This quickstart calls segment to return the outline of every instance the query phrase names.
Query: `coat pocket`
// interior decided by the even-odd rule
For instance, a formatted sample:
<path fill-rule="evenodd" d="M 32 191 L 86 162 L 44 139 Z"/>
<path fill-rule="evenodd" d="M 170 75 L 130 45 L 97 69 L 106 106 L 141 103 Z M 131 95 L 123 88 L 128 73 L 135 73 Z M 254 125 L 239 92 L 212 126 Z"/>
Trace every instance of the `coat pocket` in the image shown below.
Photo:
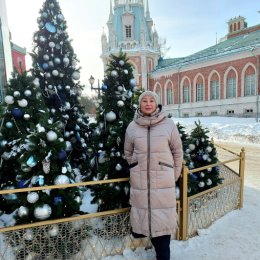
<path fill-rule="evenodd" d="M 163 162 L 159 162 L 159 165 L 171 168 L 175 168 L 171 165 Z"/>

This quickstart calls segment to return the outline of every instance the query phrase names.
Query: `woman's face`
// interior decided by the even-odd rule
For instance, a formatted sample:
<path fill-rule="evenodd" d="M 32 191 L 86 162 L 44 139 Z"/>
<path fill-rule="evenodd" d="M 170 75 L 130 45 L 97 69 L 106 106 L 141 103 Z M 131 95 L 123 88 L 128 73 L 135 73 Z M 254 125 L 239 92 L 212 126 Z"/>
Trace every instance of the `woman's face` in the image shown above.
<path fill-rule="evenodd" d="M 155 98 L 150 96 L 144 96 L 141 101 L 140 108 L 141 112 L 146 116 L 149 116 L 150 115 L 156 110 L 157 106 Z"/>

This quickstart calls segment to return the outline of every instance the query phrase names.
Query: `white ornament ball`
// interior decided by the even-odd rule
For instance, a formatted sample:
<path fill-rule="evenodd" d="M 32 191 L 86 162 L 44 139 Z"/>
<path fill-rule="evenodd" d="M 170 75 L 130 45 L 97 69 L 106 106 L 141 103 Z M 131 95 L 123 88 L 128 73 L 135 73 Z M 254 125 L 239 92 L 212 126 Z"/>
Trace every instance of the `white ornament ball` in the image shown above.
<path fill-rule="evenodd" d="M 208 146 L 206 149 L 208 153 L 209 151 L 209 154 L 212 150 L 212 147 Z"/>
<path fill-rule="evenodd" d="M 65 57 L 64 56 L 63 61 L 63 62 L 66 67 L 69 63 L 69 58 Z"/>
<path fill-rule="evenodd" d="M 123 107 L 124 106 L 124 102 L 121 100 L 120 99 L 117 103 L 118 108 L 119 107 Z"/>
<path fill-rule="evenodd" d="M 44 204 L 44 205 L 37 207 L 34 209 L 34 214 L 35 218 L 40 219 L 38 220 L 43 220 L 49 218 L 52 212 L 52 210 L 51 208 L 48 204 Z"/>
<path fill-rule="evenodd" d="M 28 193 L 27 197 L 27 201 L 30 203 L 34 203 L 38 201 L 39 197 L 38 193 L 36 192 L 32 192 Z"/>
<path fill-rule="evenodd" d="M 29 102 L 25 99 L 20 99 L 22 100 L 18 100 L 18 105 L 21 107 L 27 107 L 28 103 Z"/>
<path fill-rule="evenodd" d="M 33 239 L 33 231 L 29 229 L 30 230 L 27 230 L 23 236 L 24 239 L 28 241 L 34 240 Z"/>
<path fill-rule="evenodd" d="M 208 186 L 212 185 L 212 180 L 211 179 L 207 179 L 206 184 Z"/>
<path fill-rule="evenodd" d="M 67 178 L 69 177 L 63 174 L 59 175 L 55 178 L 54 182 L 55 184 L 56 185 L 69 184 L 70 182 L 69 178 Z"/>
<path fill-rule="evenodd" d="M 107 113 L 106 116 L 106 120 L 109 122 L 111 122 L 115 120 L 116 118 L 116 114 L 112 111 L 111 111 Z"/>
<path fill-rule="evenodd" d="M 56 141 L 58 136 L 57 136 L 56 132 L 55 132 L 51 130 L 52 131 L 49 131 L 46 135 L 48 141 L 53 142 L 51 141 Z"/>
<path fill-rule="evenodd" d="M 198 185 L 201 189 L 202 188 L 206 185 L 205 184 L 202 180 L 201 183 L 200 181 Z"/>
<path fill-rule="evenodd" d="M 61 22 L 62 20 L 63 22 L 64 18 L 63 14 L 58 14 L 57 17 Z"/>
<path fill-rule="evenodd" d="M 41 86 L 40 85 L 39 78 L 35 78 L 33 81 L 33 84 L 37 87 Z"/>
<path fill-rule="evenodd" d="M 205 154 L 202 156 L 203 160 L 206 160 L 204 161 L 208 160 L 208 156 L 209 155 Z"/>
<path fill-rule="evenodd" d="M 118 172 L 119 171 L 122 170 L 122 166 L 119 164 L 117 164 L 115 168 Z"/>
<path fill-rule="evenodd" d="M 24 94 L 26 97 L 30 97 L 32 94 L 31 90 L 27 89 L 29 90 L 25 90 Z"/>
<path fill-rule="evenodd" d="M 80 73 L 76 71 L 72 73 L 72 78 L 75 80 L 79 80 L 80 78 Z"/>
<path fill-rule="evenodd" d="M 126 63 L 122 60 L 119 61 L 120 66 L 122 66 Z"/>
<path fill-rule="evenodd" d="M 55 43 L 53 42 L 49 42 L 49 46 L 50 48 L 54 48 L 55 47 Z"/>
<path fill-rule="evenodd" d="M 48 234 L 49 232 L 50 237 L 54 237 L 58 235 L 59 229 L 58 225 L 52 225 L 50 228 Z"/>
<path fill-rule="evenodd" d="M 65 109 L 68 110 L 72 107 L 71 106 L 70 102 L 65 102 Z"/>
<path fill-rule="evenodd" d="M 49 15 L 45 12 L 43 12 L 42 15 L 43 18 L 47 18 L 48 16 Z"/>
<path fill-rule="evenodd" d="M 116 70 L 112 70 L 114 71 L 111 71 L 111 76 L 116 77 L 118 76 L 118 72 Z"/>
<path fill-rule="evenodd" d="M 60 64 L 61 62 L 60 58 L 56 57 L 54 60 L 54 61 L 56 64 Z"/>
<path fill-rule="evenodd" d="M 72 145 L 70 141 L 66 141 L 65 143 L 66 145 L 65 151 L 68 151 L 66 152 L 71 151 L 72 151 Z"/>
<path fill-rule="evenodd" d="M 39 39 L 40 42 L 43 43 L 47 40 L 46 39 L 44 36 L 40 36 Z M 43 23 L 41 23 L 40 25 L 42 28 L 43 24 Z"/>
<path fill-rule="evenodd" d="M 14 97 L 19 97 L 20 96 L 20 92 L 18 91 L 14 91 L 14 95 L 13 93 Z"/>
<path fill-rule="evenodd" d="M 135 79 L 131 79 L 130 81 L 130 85 L 133 87 L 137 86 L 136 85 L 136 80 Z"/>
<path fill-rule="evenodd" d="M 189 144 L 189 148 L 192 152 L 195 148 L 195 145 L 193 144 Z"/>
<path fill-rule="evenodd" d="M 57 70 L 53 70 L 52 73 L 53 76 L 58 76 L 59 72 Z"/>
<path fill-rule="evenodd" d="M 29 209 L 27 207 L 21 206 L 20 206 L 18 210 L 18 216 L 22 218 L 23 217 L 27 216 L 29 212 Z"/>
<path fill-rule="evenodd" d="M 45 54 L 43 57 L 44 60 L 47 61 L 49 60 L 49 55 Z"/>
<path fill-rule="evenodd" d="M 48 63 L 50 67 L 53 67 L 54 65 L 53 61 L 49 61 Z"/>
<path fill-rule="evenodd" d="M 122 92 L 124 89 L 122 86 L 118 86 L 117 90 L 118 88 L 118 91 Z"/>
<path fill-rule="evenodd" d="M 8 96 L 5 96 L 5 102 L 8 104 L 13 104 L 14 102 L 14 97 L 10 95 L 6 95 Z"/>
<path fill-rule="evenodd" d="M 126 75 L 128 74 L 128 70 L 125 69 L 124 72 Z"/>
<path fill-rule="evenodd" d="M 65 87 L 66 90 L 70 90 L 70 86 L 68 85 L 66 86 Z"/>

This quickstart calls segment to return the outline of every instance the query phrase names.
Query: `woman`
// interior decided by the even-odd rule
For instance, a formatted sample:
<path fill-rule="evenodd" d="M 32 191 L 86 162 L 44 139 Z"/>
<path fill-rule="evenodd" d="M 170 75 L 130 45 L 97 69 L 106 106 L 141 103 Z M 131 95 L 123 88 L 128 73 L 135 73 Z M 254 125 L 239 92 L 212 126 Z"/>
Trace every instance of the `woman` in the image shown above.
<path fill-rule="evenodd" d="M 182 145 L 178 130 L 173 121 L 166 117 L 161 105 L 158 105 L 158 97 L 156 93 L 151 91 L 146 91 L 139 96 L 139 107 L 136 112 L 133 120 L 127 128 L 125 137 L 124 152 L 130 168 L 130 183 L 131 187 L 130 196 L 131 211 L 130 216 L 130 220 L 134 237 L 140 237 L 145 236 L 150 237 L 156 252 L 157 260 L 170 260 L 170 244 L 171 234 L 177 227 L 176 197 L 175 194 L 175 184 L 181 174 L 181 170 L 183 157 Z"/>

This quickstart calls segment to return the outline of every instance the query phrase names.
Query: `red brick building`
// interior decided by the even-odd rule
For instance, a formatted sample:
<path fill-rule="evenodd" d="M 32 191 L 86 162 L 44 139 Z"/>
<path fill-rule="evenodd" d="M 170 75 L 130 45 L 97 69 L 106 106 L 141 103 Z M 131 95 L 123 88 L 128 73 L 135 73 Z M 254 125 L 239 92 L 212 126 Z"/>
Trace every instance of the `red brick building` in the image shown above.
<path fill-rule="evenodd" d="M 120 49 L 127 54 L 133 66 L 135 78 L 139 87 L 156 91 L 160 97 L 161 102 L 167 111 L 176 117 L 206 116 L 217 115 L 255 116 L 258 121 L 260 111 L 259 104 L 259 87 L 260 81 L 259 77 L 260 39 L 260 24 L 248 28 L 244 17 L 240 16 L 229 20 L 227 34 L 219 43 L 186 57 L 169 59 L 160 59 L 160 47 L 157 33 L 153 26 L 153 21 L 150 16 L 149 1 L 144 6 L 144 0 L 114 0 L 114 5 L 112 9 L 112 0 L 110 0 L 110 12 L 107 24 L 108 28 L 108 38 L 104 32 L 102 38 L 102 58 L 105 70 L 110 53 L 117 54 Z"/>
<path fill-rule="evenodd" d="M 240 16 L 237 18 L 231 19 L 228 24 L 229 31 L 226 37 L 217 44 L 192 55 L 182 58 L 160 60 L 156 69 L 150 73 L 149 82 L 149 88 L 157 92 L 160 96 L 162 104 L 166 107 L 167 111 L 175 116 L 181 117 L 196 116 L 225 115 L 252 116 L 259 116 L 259 77 L 260 39 L 260 25 L 254 26 L 248 28 L 244 18 Z"/>
<path fill-rule="evenodd" d="M 19 71 L 17 72 L 25 71 L 26 69 L 25 54 L 26 56 L 26 48 L 21 48 L 21 47 L 17 45 L 12 42 L 11 41 L 12 57 L 14 70 Z"/>

